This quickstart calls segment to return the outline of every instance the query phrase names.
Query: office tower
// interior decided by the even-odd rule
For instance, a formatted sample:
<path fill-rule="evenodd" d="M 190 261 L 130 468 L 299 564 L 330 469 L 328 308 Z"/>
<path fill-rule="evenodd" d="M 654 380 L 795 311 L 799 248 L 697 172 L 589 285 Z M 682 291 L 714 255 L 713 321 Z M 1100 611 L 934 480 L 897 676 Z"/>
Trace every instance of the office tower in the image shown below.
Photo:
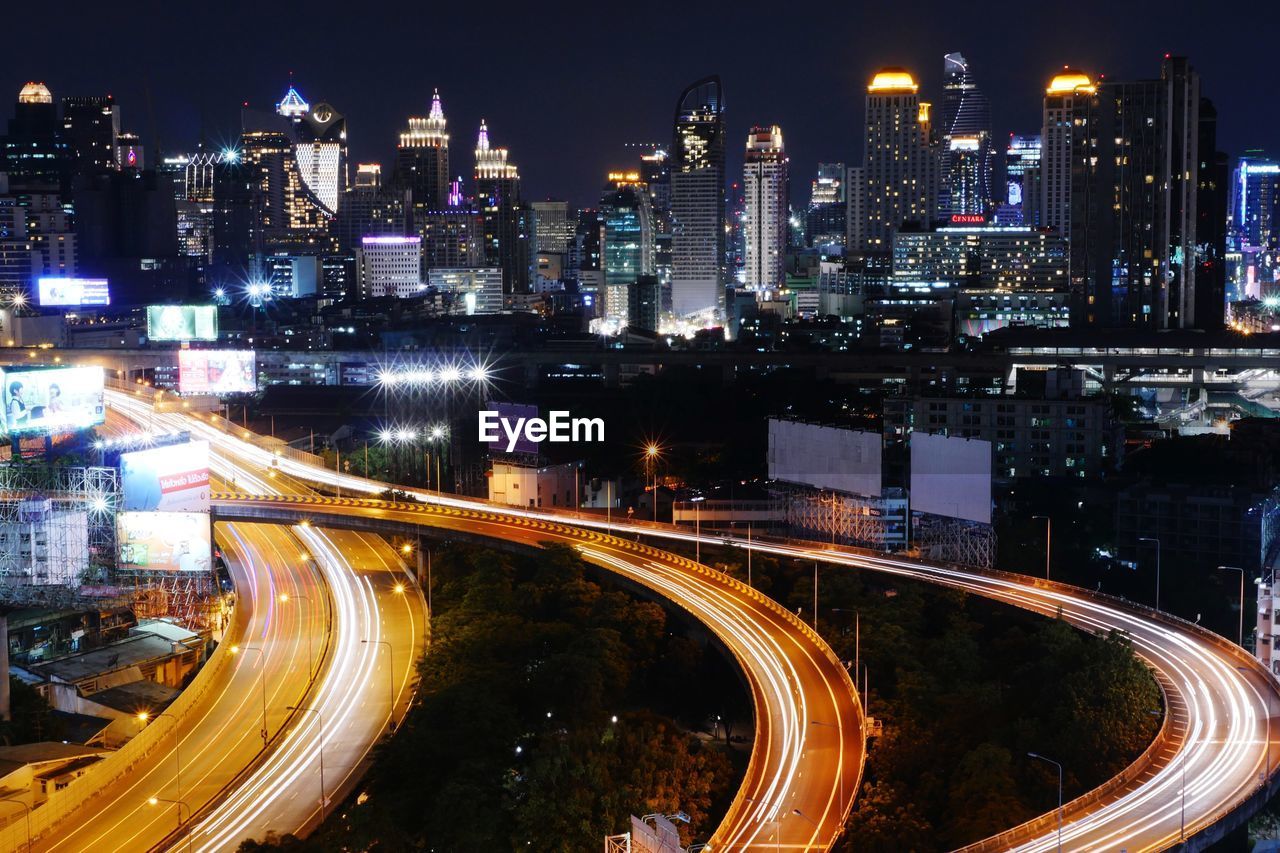
<path fill-rule="evenodd" d="M 847 228 L 847 169 L 844 163 L 819 163 L 816 178 L 812 181 L 810 200 L 806 215 L 806 234 L 809 245 L 820 247 L 844 246 Z"/>
<path fill-rule="evenodd" d="M 590 313 L 598 316 L 602 310 L 598 301 L 604 286 L 604 275 L 602 263 L 602 251 L 604 242 L 603 227 L 598 210 L 586 209 L 579 211 L 574 243 L 569 263 L 577 268 L 579 293 L 583 294 L 584 307 L 591 309 Z"/>
<path fill-rule="evenodd" d="M 7 172 L 10 190 L 52 190 L 64 192 L 68 189 L 71 170 L 71 157 L 62 134 L 56 107 L 49 89 L 43 83 L 31 82 L 22 87 L 3 144 L 3 159 L 0 163 L 0 171 Z"/>
<path fill-rule="evenodd" d="M 62 136 L 67 145 L 74 175 L 96 175 L 119 168 L 122 162 L 117 157 L 117 146 L 120 133 L 120 110 L 111 95 L 96 97 L 64 97 L 61 102 L 62 112 Z"/>
<path fill-rule="evenodd" d="M 536 249 L 537 253 L 567 254 L 576 228 L 576 216 L 570 216 L 569 206 L 566 201 L 546 200 L 531 202 L 536 226 Z"/>
<path fill-rule="evenodd" d="M 604 275 L 603 308 L 598 314 L 624 328 L 629 320 L 630 291 L 640 276 L 654 276 L 655 246 L 652 210 L 648 189 L 639 179 L 639 172 L 610 173 L 600 206 L 600 216 L 603 226 L 602 264 Z"/>
<path fill-rule="evenodd" d="M 344 194 L 334 229 L 340 250 L 345 253 L 354 253 L 364 236 L 405 234 L 407 221 L 406 191 L 395 186 L 385 187 L 381 184 L 381 164 L 367 163 L 357 165 L 355 182 Z"/>
<path fill-rule="evenodd" d="M 851 184 L 849 192 L 861 194 L 861 220 L 850 227 L 856 227 L 855 249 L 865 252 L 887 252 L 891 244 L 891 235 L 905 223 L 928 225 L 937 214 L 938 160 L 936 147 L 931 143 L 929 105 L 920 101 L 917 94 L 918 87 L 911 74 L 901 68 L 884 68 L 874 76 L 867 89 L 863 164 L 860 188 Z"/>
<path fill-rule="evenodd" d="M 782 133 L 778 125 L 770 127 L 753 127 L 749 133 L 746 145 L 743 182 L 745 219 L 745 284 L 751 290 L 769 290 L 782 287 L 785 282 L 785 255 L 788 243 L 789 203 L 789 161 L 785 153 Z"/>
<path fill-rule="evenodd" d="M 998 214 L 1001 224 L 1039 226 L 1039 174 L 1041 151 L 1041 138 L 1037 135 L 1010 135 L 1005 155 L 1005 196 L 1002 205 L 998 207 Z"/>
<path fill-rule="evenodd" d="M 1085 156 L 1082 148 L 1092 129 L 1074 124 L 1077 114 L 1090 103 L 1097 89 L 1088 75 L 1070 68 L 1065 68 L 1051 79 L 1044 98 L 1040 164 L 1040 224 L 1055 229 L 1066 238 L 1071 238 L 1071 197 L 1073 156 Z"/>
<path fill-rule="evenodd" d="M 1231 210 L 1232 244 L 1237 250 L 1256 249 L 1272 249 L 1280 247 L 1280 161 L 1267 158 L 1260 152 L 1250 152 L 1238 159 L 1234 174 Z"/>
<path fill-rule="evenodd" d="M 189 155 L 174 155 L 163 158 L 157 171 L 169 176 L 174 189 L 179 254 L 205 262 L 212 261 L 214 245 L 214 178 L 216 165 L 222 155 L 211 152 L 200 151 Z"/>
<path fill-rule="evenodd" d="M 424 204 L 429 209 L 444 209 L 448 204 L 449 172 L 449 136 L 438 88 L 433 95 L 428 118 L 409 117 L 408 129 L 400 134 L 396 166 L 396 181 L 400 186 L 413 192 L 413 204 Z"/>
<path fill-rule="evenodd" d="M 480 211 L 466 204 L 432 211 L 416 211 L 414 218 L 414 226 L 422 241 L 422 262 L 424 271 L 480 267 L 483 263 L 485 221 Z"/>
<path fill-rule="evenodd" d="M 726 225 L 727 229 L 724 264 L 728 282 L 741 284 L 745 273 L 746 255 L 746 221 L 745 198 L 741 181 L 732 181 L 726 189 Z"/>
<path fill-rule="evenodd" d="M 658 146 L 653 146 L 649 153 L 642 155 L 640 159 L 640 179 L 648 185 L 654 218 L 655 236 L 655 274 L 658 280 L 660 316 L 669 315 L 671 311 L 672 252 L 673 230 L 671 207 L 670 159 L 666 150 Z"/>
<path fill-rule="evenodd" d="M 948 143 L 949 202 L 952 221 L 984 221 L 988 205 L 984 194 L 984 151 L 987 141 L 985 134 L 968 136 L 952 134 Z"/>
<path fill-rule="evenodd" d="M 1227 154 L 1217 150 L 1217 112 L 1210 99 L 1202 98 L 1200 102 L 1198 150 L 1199 163 L 1195 205 L 1196 224 L 1195 241 L 1195 324 L 1198 329 L 1215 330 L 1222 328 L 1225 320 L 1227 270 L 1226 266 L 1228 197 L 1230 193 L 1230 178 Z"/>
<path fill-rule="evenodd" d="M 486 123 L 482 120 L 475 152 L 475 175 L 477 200 L 484 222 L 483 256 L 485 265 L 503 269 L 504 293 L 528 293 L 530 284 L 531 230 L 523 227 L 529 217 L 523 206 L 520 195 L 520 179 L 517 167 L 508 161 L 508 149 L 491 147 Z"/>
<path fill-rule="evenodd" d="M 661 288 L 657 276 L 639 276 L 628 290 L 628 326 L 657 332 L 662 317 Z"/>
<path fill-rule="evenodd" d="M 671 191 L 672 241 L 672 312 L 681 318 L 696 315 L 718 317 L 723 315 L 725 274 L 725 142 L 722 86 L 718 75 L 695 81 L 683 91 L 677 101 L 674 118 L 674 138 L 669 162 Z"/>
<path fill-rule="evenodd" d="M 1184 57 L 1165 57 L 1159 78 L 1132 82 L 1103 81 L 1086 97 L 1070 95 L 1071 108 L 1061 119 L 1073 125 L 1068 229 L 1071 247 L 1072 321 L 1075 325 L 1132 326 L 1157 329 L 1195 326 L 1196 203 L 1199 184 L 1200 79 Z"/>
<path fill-rule="evenodd" d="M 361 163 L 357 164 L 353 188 L 379 190 L 382 186 L 381 165 L 377 163 Z"/>
<path fill-rule="evenodd" d="M 442 268 L 431 270 L 428 280 L 429 288 L 450 296 L 450 313 L 467 315 L 500 313 L 504 309 L 503 276 L 501 270 L 494 268 Z"/>
<path fill-rule="evenodd" d="M 326 103 L 319 103 L 312 109 L 293 119 L 295 134 L 294 157 L 304 185 L 314 200 L 318 201 L 329 218 L 337 215 L 340 200 L 347 187 L 347 139 L 345 118 Z"/>
<path fill-rule="evenodd" d="M 391 297 L 404 298 L 420 295 L 423 289 L 421 273 L 421 239 L 416 236 L 377 235 L 363 237 L 356 252 L 357 288 L 361 298 L 372 298 Z"/>
<path fill-rule="evenodd" d="M 990 104 L 985 94 L 978 88 L 969 64 L 963 55 L 957 52 L 944 55 L 944 92 L 942 106 L 940 182 L 940 208 L 943 213 L 978 215 L 986 214 L 994 205 L 993 175 L 995 154 L 993 145 Z M 962 205 L 954 198 L 956 182 L 963 182 L 966 190 Z M 953 143 L 958 136 L 967 140 L 959 149 Z M 968 147 L 976 140 L 977 148 Z"/>

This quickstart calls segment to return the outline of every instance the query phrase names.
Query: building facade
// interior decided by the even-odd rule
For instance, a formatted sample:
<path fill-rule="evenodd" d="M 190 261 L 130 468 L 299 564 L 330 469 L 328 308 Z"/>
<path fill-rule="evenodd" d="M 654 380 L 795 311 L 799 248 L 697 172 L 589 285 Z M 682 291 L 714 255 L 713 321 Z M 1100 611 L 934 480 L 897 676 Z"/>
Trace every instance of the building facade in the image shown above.
<path fill-rule="evenodd" d="M 766 291 L 778 289 L 785 283 L 785 257 L 788 245 L 789 207 L 789 161 L 785 152 L 781 129 L 775 125 L 769 127 L 755 127 L 749 132 L 746 147 L 743 183 L 745 222 L 745 265 L 744 282 L 749 290 Z"/>
<path fill-rule="evenodd" d="M 670 161 L 672 236 L 672 261 L 671 284 L 673 314 L 682 317 L 704 315 L 723 316 L 726 257 L 725 208 L 725 137 L 722 84 L 719 77 L 712 76 L 695 82 L 684 90 L 677 102 L 674 120 L 674 138 Z"/>

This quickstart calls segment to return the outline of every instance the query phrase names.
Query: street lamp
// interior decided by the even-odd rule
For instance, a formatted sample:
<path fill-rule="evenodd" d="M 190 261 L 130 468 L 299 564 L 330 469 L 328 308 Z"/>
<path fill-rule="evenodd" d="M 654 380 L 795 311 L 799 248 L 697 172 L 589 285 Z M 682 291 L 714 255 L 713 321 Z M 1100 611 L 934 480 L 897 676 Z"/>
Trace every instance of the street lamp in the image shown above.
<path fill-rule="evenodd" d="M 1161 544 L 1159 538 L 1149 537 L 1138 537 L 1137 542 L 1154 542 L 1156 547 L 1156 583 L 1155 610 L 1160 611 L 1160 564 Z"/>
<path fill-rule="evenodd" d="M 260 679 L 262 699 L 262 728 L 261 733 L 264 751 L 268 742 L 267 707 L 267 694 L 265 680 L 265 655 L 261 647 L 232 645 L 229 650 L 234 656 L 242 651 L 253 651 L 258 652 L 261 666 L 260 673 Z"/>
<path fill-rule="evenodd" d="M 30 819 L 31 807 L 20 800 L 4 797 L 6 798 L 0 798 L 0 801 L 15 803 L 22 806 L 25 811 L 27 842 L 27 848 L 29 852 L 32 845 Z"/>
<path fill-rule="evenodd" d="M 657 523 L 657 498 L 656 475 L 656 465 L 661 453 L 661 448 L 655 443 L 650 442 L 645 449 L 646 462 L 647 466 L 650 470 L 650 477 L 652 484 L 652 491 L 651 496 L 653 521 Z"/>
<path fill-rule="evenodd" d="M 156 806 L 161 803 L 176 805 L 178 813 L 178 829 L 181 831 L 183 824 L 182 808 L 187 808 L 187 819 L 189 823 L 191 815 L 190 807 L 186 802 L 181 799 L 168 799 L 155 796 L 151 796 L 147 801 L 149 805 Z M 187 849 L 191 850 L 191 836 L 189 832 L 187 835 Z"/>
<path fill-rule="evenodd" d="M 327 796 L 324 775 L 324 750 L 325 742 L 323 717 L 319 709 L 297 706 L 289 706 L 287 710 L 316 714 L 319 724 L 319 764 L 320 796 L 320 824 L 324 821 L 325 817 Z"/>
<path fill-rule="evenodd" d="M 389 694 L 390 698 L 389 719 L 389 724 L 393 731 L 395 726 L 394 714 L 395 710 L 395 692 L 394 655 L 392 644 L 388 641 L 376 640 L 362 639 L 361 644 L 372 644 L 385 646 L 388 652 L 389 662 Z"/>
<path fill-rule="evenodd" d="M 1243 646 L 1243 627 L 1244 605 L 1244 578 L 1245 574 L 1244 569 L 1239 567 L 1219 565 L 1217 569 L 1221 571 L 1226 570 L 1239 572 L 1240 576 L 1239 593 L 1238 645 Z"/>
<path fill-rule="evenodd" d="M 1045 575 L 1046 581 L 1050 579 L 1051 532 L 1052 530 L 1052 518 L 1046 515 L 1033 515 L 1032 520 L 1044 520 L 1046 524 L 1045 564 Z"/>
<path fill-rule="evenodd" d="M 173 724 L 172 730 L 174 739 L 174 744 L 176 771 L 176 779 L 177 797 L 182 798 L 182 789 L 181 772 L 182 768 L 180 752 L 180 740 L 178 736 L 178 720 L 174 715 L 167 713 L 152 714 L 146 710 L 136 714 L 138 720 L 145 725 L 151 720 L 156 720 L 163 717 L 169 718 Z"/>
<path fill-rule="evenodd" d="M 1055 765 L 1058 773 L 1058 810 L 1057 833 L 1057 847 L 1058 853 L 1061 853 L 1062 845 L 1063 803 L 1063 767 L 1059 762 L 1034 752 L 1027 752 L 1029 758 L 1040 760 Z"/>

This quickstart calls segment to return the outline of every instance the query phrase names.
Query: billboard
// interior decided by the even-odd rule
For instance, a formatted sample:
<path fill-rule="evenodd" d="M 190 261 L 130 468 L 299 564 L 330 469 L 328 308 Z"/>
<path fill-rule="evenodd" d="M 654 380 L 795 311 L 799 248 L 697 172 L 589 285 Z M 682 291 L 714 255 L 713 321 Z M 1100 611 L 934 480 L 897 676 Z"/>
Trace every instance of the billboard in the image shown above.
<path fill-rule="evenodd" d="M 539 408 L 535 405 L 487 401 L 484 408 L 489 411 L 496 411 L 501 422 L 514 424 L 521 419 L 527 420 L 539 417 Z M 522 429 L 511 452 L 519 454 L 539 454 L 538 445 L 527 437 Z M 506 453 L 509 439 L 499 431 L 499 440 L 487 442 L 488 450 L 492 453 Z"/>
<path fill-rule="evenodd" d="M 992 444 L 988 441 L 931 434 L 915 431 L 910 436 L 910 504 L 913 511 L 989 524 L 991 519 Z"/>
<path fill-rule="evenodd" d="M 199 394 L 218 395 L 240 393 L 253 393 L 257 390 L 255 352 L 251 350 L 179 350 L 179 391 L 183 394 Z"/>
<path fill-rule="evenodd" d="M 879 497 L 882 492 L 882 438 L 879 432 L 863 431 L 775 419 L 768 420 L 768 474 L 770 479 L 807 485 L 870 497 Z"/>
<path fill-rule="evenodd" d="M 151 341 L 216 341 L 218 336 L 217 307 L 210 305 L 190 306 L 168 305 L 153 305 L 147 307 L 147 335 Z"/>
<path fill-rule="evenodd" d="M 43 307 L 61 307 L 106 306 L 110 304 L 108 280 L 70 277 L 40 277 L 37 282 L 37 296 L 39 304 Z"/>
<path fill-rule="evenodd" d="M 124 453 L 120 456 L 121 480 L 123 495 L 123 509 L 127 511 L 210 512 L 209 446 L 207 441 L 192 441 L 156 448 Z"/>
<path fill-rule="evenodd" d="M 86 366 L 82 367 L 37 368 L 7 367 L 0 369 L 0 387 L 5 409 L 5 432 L 10 435 L 54 434 L 87 428 L 104 423 L 104 377 L 102 367 Z"/>
<path fill-rule="evenodd" d="M 119 568 L 127 570 L 166 571 L 180 572 L 208 571 L 211 563 L 211 529 L 210 516 L 202 513 L 140 512 L 120 512 L 117 517 L 117 540 L 119 548 Z"/>

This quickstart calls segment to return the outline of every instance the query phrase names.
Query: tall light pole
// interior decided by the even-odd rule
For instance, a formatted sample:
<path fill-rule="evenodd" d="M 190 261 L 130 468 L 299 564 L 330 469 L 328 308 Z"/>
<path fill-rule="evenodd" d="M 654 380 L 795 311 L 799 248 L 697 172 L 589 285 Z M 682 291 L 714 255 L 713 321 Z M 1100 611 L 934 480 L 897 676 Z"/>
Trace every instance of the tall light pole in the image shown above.
<path fill-rule="evenodd" d="M 1243 627 L 1244 605 L 1244 569 L 1239 567 L 1221 565 L 1216 568 L 1221 571 L 1225 570 L 1238 572 L 1240 576 L 1239 590 L 1239 594 L 1238 645 L 1243 646 Z"/>
<path fill-rule="evenodd" d="M 780 836 L 780 818 L 775 816 L 774 818 L 764 818 L 774 824 L 775 836 L 775 850 L 781 851 Z M 756 805 L 761 806 L 766 805 L 751 797 L 743 795 L 743 799 Z"/>
<path fill-rule="evenodd" d="M 178 736 L 178 720 L 174 715 L 167 713 L 152 714 L 146 711 L 137 713 L 137 718 L 145 725 L 150 720 L 166 717 L 172 721 L 172 731 L 174 739 L 174 744 L 176 771 L 176 787 L 178 799 L 182 798 L 182 787 L 181 774 L 182 768 L 180 752 L 180 740 Z"/>
<path fill-rule="evenodd" d="M 298 706 L 289 706 L 287 710 L 316 714 L 319 724 L 319 770 L 320 792 L 320 823 L 322 824 L 325 819 L 327 796 L 324 775 L 324 754 L 325 740 L 323 716 L 318 709 Z"/>
<path fill-rule="evenodd" d="M 1149 537 L 1139 537 L 1137 542 L 1154 542 L 1156 547 L 1156 584 L 1155 609 L 1160 612 L 1160 574 L 1161 544 L 1159 538 Z"/>
<path fill-rule="evenodd" d="M 1051 550 L 1051 542 L 1052 520 L 1048 515 L 1033 515 L 1033 520 L 1039 519 L 1046 521 L 1045 560 L 1045 579 L 1050 580 Z"/>
<path fill-rule="evenodd" d="M 660 447 L 654 443 L 650 443 L 646 448 L 645 454 L 648 466 L 650 469 L 650 475 L 652 486 L 651 499 L 653 504 L 652 509 L 653 522 L 657 523 L 657 499 L 656 476 L 656 464 L 661 451 Z"/>
<path fill-rule="evenodd" d="M 0 799 L 0 801 L 15 803 L 22 806 L 25 811 L 27 842 L 27 849 L 30 851 L 32 844 L 30 820 L 31 806 L 19 800 L 6 797 Z"/>
<path fill-rule="evenodd" d="M 1057 847 L 1058 853 L 1061 853 L 1062 845 L 1063 803 L 1063 767 L 1059 762 L 1034 752 L 1029 752 L 1028 756 L 1033 759 L 1041 760 L 1056 766 L 1058 774 L 1058 810 L 1057 833 Z"/>
<path fill-rule="evenodd" d="M 262 728 L 261 733 L 264 751 L 268 743 L 267 706 L 267 696 L 265 678 L 265 655 L 260 647 L 233 645 L 229 650 L 231 654 L 238 654 L 243 651 L 254 651 L 259 653 L 261 691 L 262 697 Z"/>
<path fill-rule="evenodd" d="M 184 823 L 182 809 L 187 808 L 187 819 L 189 823 L 191 815 L 191 810 L 189 805 L 181 799 L 169 799 L 153 796 L 148 799 L 148 805 L 155 806 L 160 803 L 164 803 L 177 806 L 178 816 L 178 828 L 181 832 Z M 187 835 L 187 849 L 191 850 L 191 837 L 189 832 Z"/>
<path fill-rule="evenodd" d="M 395 727 L 394 713 L 395 711 L 395 693 L 394 654 L 392 645 L 389 641 L 362 639 L 360 643 L 385 646 L 388 652 L 389 662 L 389 694 L 390 698 L 389 719 L 389 724 L 393 731 Z"/>

